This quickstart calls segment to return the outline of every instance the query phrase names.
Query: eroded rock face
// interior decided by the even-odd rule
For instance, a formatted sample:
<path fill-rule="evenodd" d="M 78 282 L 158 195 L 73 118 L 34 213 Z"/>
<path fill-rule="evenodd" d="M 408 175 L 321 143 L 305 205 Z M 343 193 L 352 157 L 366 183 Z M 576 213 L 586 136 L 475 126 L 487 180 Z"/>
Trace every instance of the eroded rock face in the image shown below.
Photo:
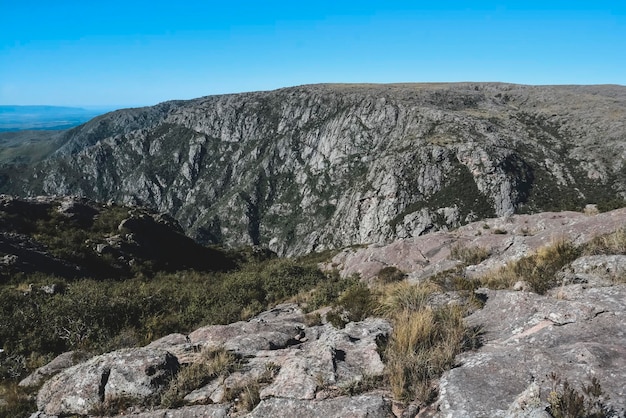
<path fill-rule="evenodd" d="M 547 405 L 547 396 L 554 386 L 550 376 L 553 372 L 563 381 L 567 381 L 579 390 L 583 384 L 588 385 L 592 377 L 596 377 L 609 397 L 608 404 L 621 414 L 626 410 L 626 334 L 624 326 L 626 315 L 626 285 L 586 288 L 580 285 L 567 286 L 563 289 L 555 289 L 546 296 L 526 292 L 504 291 L 486 291 L 488 298 L 486 306 L 466 319 L 469 325 L 484 327 L 484 346 L 474 352 L 468 352 L 457 357 L 459 366 L 445 373 L 440 382 L 439 406 L 443 417 L 498 417 L 513 416 L 511 406 L 533 383 L 538 387 L 533 390 L 540 393 L 537 400 L 544 409 Z"/>
<path fill-rule="evenodd" d="M 74 194 L 98 200 L 143 205 L 174 216 L 189 235 L 204 243 L 259 244 L 285 255 L 370 243 L 387 243 L 398 238 L 410 238 L 492 216 L 507 216 L 521 209 L 531 211 L 582 208 L 586 202 L 598 203 L 626 196 L 624 169 L 626 120 L 626 88 L 619 86 L 527 86 L 485 83 L 358 85 L 313 85 L 263 92 L 206 97 L 188 101 L 174 101 L 147 108 L 123 110 L 104 115 L 61 135 L 61 147 L 54 156 L 30 168 L 27 174 L 18 178 L 8 169 L 4 192 L 26 195 L 45 194 Z"/>
<path fill-rule="evenodd" d="M 165 350 L 146 348 L 121 350 L 95 357 L 88 361 L 66 369 L 46 382 L 38 393 L 37 400 L 38 409 L 48 415 L 87 415 L 103 402 L 125 397 L 144 399 L 149 399 L 158 395 L 172 376 L 176 374 L 179 366 L 178 359 Z"/>

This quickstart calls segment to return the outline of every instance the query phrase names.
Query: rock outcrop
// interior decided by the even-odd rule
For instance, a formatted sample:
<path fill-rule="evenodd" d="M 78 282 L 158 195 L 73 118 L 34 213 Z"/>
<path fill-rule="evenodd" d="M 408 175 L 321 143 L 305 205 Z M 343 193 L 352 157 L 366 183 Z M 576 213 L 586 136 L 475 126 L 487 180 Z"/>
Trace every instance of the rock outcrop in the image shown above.
<path fill-rule="evenodd" d="M 371 245 L 360 248 L 348 248 L 338 253 L 326 267 L 338 270 L 344 278 L 357 273 L 363 280 L 370 281 L 385 267 L 395 267 L 408 274 L 409 281 L 417 281 L 443 271 L 462 265 L 462 262 L 451 257 L 451 250 L 455 247 L 484 249 L 489 253 L 480 263 L 464 267 L 465 274 L 471 277 L 476 277 L 530 253 L 543 246 L 562 240 L 579 245 L 588 242 L 596 236 L 613 232 L 626 225 L 626 208 L 594 215 L 587 215 L 580 212 L 548 212 L 532 215 L 515 215 L 474 222 L 449 232 L 442 231 L 419 237 L 399 240 L 387 245 Z M 620 256 L 610 261 L 604 260 L 598 265 L 594 258 L 582 259 L 572 266 L 574 270 L 571 274 L 582 274 L 588 270 L 609 269 L 618 273 L 624 270 Z"/>
<path fill-rule="evenodd" d="M 548 396 L 555 386 L 554 378 L 568 382 L 582 394 L 582 385 L 590 385 L 593 376 L 600 382 L 603 391 L 608 398 L 605 404 L 621 416 L 626 410 L 626 334 L 624 329 L 626 285 L 586 288 L 582 285 L 570 285 L 553 291 L 545 296 L 525 292 L 505 291 L 486 291 L 487 302 L 484 308 L 467 317 L 468 324 L 484 329 L 484 346 L 475 352 L 466 353 L 457 357 L 458 366 L 445 373 L 440 382 L 440 396 L 438 401 L 442 417 L 511 417 L 509 407 L 533 384 L 533 402 L 527 402 L 529 412 L 539 406 L 546 408 Z"/>
<path fill-rule="evenodd" d="M 19 386 L 27 387 L 38 386 L 51 377 L 58 373 L 83 361 L 90 356 L 86 353 L 74 351 L 70 351 L 61 354 L 45 365 L 37 369 L 28 376 L 19 382 Z"/>
<path fill-rule="evenodd" d="M 306 325 L 305 317 L 296 305 L 281 305 L 248 321 L 200 328 L 188 335 L 172 334 L 155 341 L 143 348 L 121 350 L 98 356 L 62 371 L 44 384 L 37 397 L 39 416 L 63 416 L 71 414 L 92 414 L 108 402 L 123 397 L 133 399 L 134 405 L 159 405 L 159 396 L 169 380 L 175 377 L 180 368 L 201 361 L 201 353 L 208 349 L 225 349 L 240 359 L 237 368 L 226 377 L 213 379 L 209 383 L 186 394 L 184 401 L 188 406 L 176 411 L 164 411 L 162 416 L 172 417 L 229 416 L 236 410 L 226 394 L 237 388 L 261 382 L 260 403 L 250 414 L 255 417 L 290 416 L 298 410 L 305 416 L 314 416 L 323 410 L 328 417 L 391 416 L 391 402 L 387 396 L 373 393 L 355 397 L 336 397 L 347 392 L 346 388 L 366 378 L 380 377 L 385 369 L 378 350 L 391 331 L 391 325 L 385 320 L 371 318 L 361 322 L 350 323 L 343 329 L 336 329 L 331 324 Z M 161 412 L 156 409 L 144 416 L 160 416 Z M 214 403 L 221 405 L 203 407 L 190 405 Z"/>
<path fill-rule="evenodd" d="M 60 136 L 61 147 L 46 161 L 16 170 L 6 167 L 0 175 L 0 191 L 25 195 L 48 194 L 74 194 L 98 200 L 147 206 L 175 217 L 189 235 L 203 243 L 260 244 L 287 255 L 367 243 L 384 243 L 458 226 L 481 218 L 525 212 L 582 208 L 587 203 L 606 203 L 626 197 L 626 128 L 626 88 L 618 86 L 528 86 L 489 83 L 354 85 L 313 85 L 263 92 L 206 97 L 194 100 L 168 102 L 149 108 L 120 110 L 95 119 Z"/>
<path fill-rule="evenodd" d="M 168 271 L 193 268 L 206 271 L 221 270 L 233 267 L 233 261 L 223 252 L 200 245 L 184 234 L 177 222 L 170 217 L 139 208 L 122 207 L 111 204 L 101 204 L 78 197 L 40 197 L 25 199 L 0 195 L 0 277 L 10 277 L 18 273 L 27 274 L 37 272 L 66 278 L 85 277 L 126 277 L 141 263 L 150 263 L 154 269 Z M 64 237 L 64 242 L 59 241 L 60 236 Z"/>
<path fill-rule="evenodd" d="M 37 395 L 37 406 L 44 414 L 52 416 L 59 415 L 63 416 L 75 414 L 84 415 L 94 413 L 101 404 L 125 397 L 134 399 L 151 400 L 159 395 L 170 378 L 178 371 L 179 366 L 177 358 L 165 350 L 143 348 L 145 349 L 126 349 L 95 357 L 85 362 L 64 370 L 47 381 Z"/>

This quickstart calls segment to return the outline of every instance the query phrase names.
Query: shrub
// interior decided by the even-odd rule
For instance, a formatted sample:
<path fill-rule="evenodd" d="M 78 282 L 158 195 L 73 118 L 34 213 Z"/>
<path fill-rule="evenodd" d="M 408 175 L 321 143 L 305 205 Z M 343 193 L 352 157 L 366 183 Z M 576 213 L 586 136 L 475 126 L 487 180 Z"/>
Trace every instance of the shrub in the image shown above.
<path fill-rule="evenodd" d="M 342 279 L 337 272 L 333 272 L 325 281 L 318 284 L 315 288 L 308 292 L 302 292 L 299 294 L 299 298 L 304 305 L 306 310 L 311 311 L 325 306 L 334 305 L 343 292 L 350 287 L 358 284 L 359 282 L 358 276 Z"/>
<path fill-rule="evenodd" d="M 0 417 L 5 418 L 25 418 L 30 416 L 37 408 L 35 401 L 35 396 L 31 393 L 31 389 L 18 386 L 16 382 L 11 381 L 7 382 L 0 383 L 0 398 L 5 402 L 0 402 Z"/>
<path fill-rule="evenodd" d="M 624 207 L 626 207 L 626 201 L 625 199 L 621 199 L 616 199 L 598 202 L 597 207 L 598 211 L 601 212 L 605 212 L 613 210 Z"/>
<path fill-rule="evenodd" d="M 555 418 L 600 418 L 616 416 L 614 410 L 608 407 L 604 402 L 609 398 L 604 395 L 600 383 L 596 377 L 592 377 L 590 385 L 582 385 L 582 393 L 575 389 L 567 380 L 563 382 L 554 372 L 549 377 L 553 380 L 553 387 L 548 397 L 549 404 L 547 411 Z"/>
<path fill-rule="evenodd" d="M 340 296 L 335 304 L 333 310 L 328 313 L 326 317 L 329 322 L 334 326 L 341 329 L 346 323 L 351 322 L 360 321 L 366 318 L 372 314 L 375 305 L 375 301 L 371 291 L 364 283 L 357 282 L 345 290 Z"/>

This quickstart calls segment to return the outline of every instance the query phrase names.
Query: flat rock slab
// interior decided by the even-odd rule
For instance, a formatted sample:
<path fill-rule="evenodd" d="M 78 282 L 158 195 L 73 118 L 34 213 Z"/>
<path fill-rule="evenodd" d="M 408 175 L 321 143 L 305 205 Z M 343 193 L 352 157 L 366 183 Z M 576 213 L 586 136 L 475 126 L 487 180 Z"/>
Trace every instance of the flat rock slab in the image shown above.
<path fill-rule="evenodd" d="M 408 274 L 410 279 L 417 280 L 447 269 L 452 268 L 460 263 L 449 259 L 451 248 L 455 245 L 486 248 L 491 252 L 491 256 L 483 262 L 467 269 L 467 274 L 475 276 L 524 256 L 541 247 L 561 239 L 571 241 L 577 245 L 590 241 L 595 236 L 613 232 L 626 225 L 626 208 L 591 216 L 577 212 L 547 212 L 530 215 L 513 215 L 508 217 L 489 219 L 465 225 L 452 232 L 437 232 L 413 238 L 401 239 L 387 245 L 372 245 L 359 249 L 347 248 L 334 257 L 327 268 L 337 268 L 343 278 L 358 273 L 363 280 L 372 280 L 384 267 L 393 266 Z"/>
<path fill-rule="evenodd" d="M 229 416 L 229 412 L 231 405 L 227 404 L 223 404 L 221 405 L 213 405 L 189 406 L 174 410 L 158 410 L 136 414 L 128 415 L 120 415 L 113 418 L 225 418 Z"/>
<path fill-rule="evenodd" d="M 501 291 L 487 291 L 488 300 L 485 307 L 467 318 L 468 325 L 484 327 L 484 346 L 473 352 L 468 352 L 457 357 L 459 366 L 445 373 L 440 381 L 440 417 L 508 417 L 510 408 L 517 398 L 535 382 L 538 386 L 539 400 L 545 404 L 553 383 L 550 375 L 555 372 L 562 381 L 568 380 L 576 389 L 589 384 L 592 377 L 596 377 L 610 398 L 608 404 L 621 413 L 626 410 L 626 303 L 626 285 L 592 288 L 573 285 L 544 296 L 525 292 Z"/>
<path fill-rule="evenodd" d="M 315 401 L 309 401 L 293 399 L 277 398 L 271 398 L 263 401 L 246 417 L 251 418 L 269 418 L 284 417 L 315 418 L 319 417 L 330 418 L 391 418 L 395 417 L 391 409 L 391 402 L 380 395 L 372 394 L 365 394 L 360 396 L 350 397 L 341 397 L 327 400 Z"/>

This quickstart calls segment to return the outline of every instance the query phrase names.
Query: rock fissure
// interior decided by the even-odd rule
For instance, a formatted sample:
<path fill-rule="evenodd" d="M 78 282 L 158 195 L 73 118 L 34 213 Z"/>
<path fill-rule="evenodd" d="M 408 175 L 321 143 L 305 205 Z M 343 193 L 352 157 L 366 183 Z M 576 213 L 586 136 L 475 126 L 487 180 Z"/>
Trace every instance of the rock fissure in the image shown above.
<path fill-rule="evenodd" d="M 102 372 L 98 388 L 98 395 L 100 402 L 104 402 L 106 393 L 105 394 L 106 386 L 107 384 L 111 373 L 111 369 L 109 368 L 105 368 Z"/>

